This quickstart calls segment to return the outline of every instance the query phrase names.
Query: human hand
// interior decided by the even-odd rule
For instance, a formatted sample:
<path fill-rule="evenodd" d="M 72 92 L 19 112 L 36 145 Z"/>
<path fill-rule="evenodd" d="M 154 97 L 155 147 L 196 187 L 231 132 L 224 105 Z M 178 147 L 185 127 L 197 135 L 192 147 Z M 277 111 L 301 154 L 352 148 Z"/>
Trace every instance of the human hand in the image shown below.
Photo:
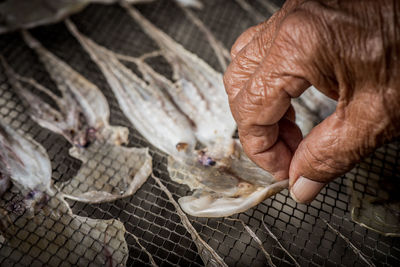
<path fill-rule="evenodd" d="M 231 50 L 232 61 L 224 76 L 224 82 L 229 98 L 232 113 L 238 125 L 239 136 L 246 154 L 261 167 L 272 173 L 277 180 L 288 179 L 292 197 L 297 201 L 305 203 L 312 201 L 323 187 L 332 180 L 348 171 L 362 158 L 372 152 L 375 148 L 399 135 L 400 125 L 400 2 L 388 0 L 378 1 L 374 0 L 354 1 L 347 0 L 323 1 L 288 0 L 282 8 L 267 21 L 249 29 L 238 38 Z M 290 103 L 291 99 L 300 96 L 311 84 L 326 95 L 338 101 L 336 111 L 313 129 L 304 139 L 294 120 L 295 115 Z"/>

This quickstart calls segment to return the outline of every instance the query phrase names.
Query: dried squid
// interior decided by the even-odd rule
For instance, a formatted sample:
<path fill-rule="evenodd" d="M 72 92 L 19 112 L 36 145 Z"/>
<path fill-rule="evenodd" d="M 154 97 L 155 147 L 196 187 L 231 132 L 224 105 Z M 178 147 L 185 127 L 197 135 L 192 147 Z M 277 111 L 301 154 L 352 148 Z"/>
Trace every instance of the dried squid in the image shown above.
<path fill-rule="evenodd" d="M 14 186 L 5 192 L 0 200 L 0 233 L 3 238 L 0 244 L 0 258 L 7 258 L 6 262 L 11 263 L 28 264 L 35 261 L 43 263 L 47 262 L 52 266 L 63 264 L 67 266 L 78 265 L 104 265 L 109 263 L 121 266 L 126 264 L 128 253 L 127 244 L 124 237 L 125 229 L 122 223 L 117 220 L 104 220 L 92 219 L 73 215 L 68 205 L 63 198 L 63 194 L 55 191 L 51 185 L 51 165 L 46 152 L 41 146 L 30 138 L 19 133 L 0 122 L 0 146 L 2 150 L 0 174 L 6 174 L 11 180 Z"/>
<path fill-rule="evenodd" d="M 103 202 L 130 195 L 137 191 L 150 175 L 152 167 L 151 159 L 147 148 L 126 148 L 119 145 L 127 142 L 128 128 L 109 125 L 109 108 L 104 96 L 98 88 L 44 48 L 41 44 L 25 31 L 24 37 L 29 46 L 35 50 L 56 84 L 61 93 L 60 97 L 31 79 L 27 79 L 16 74 L 8 67 L 8 72 L 14 86 L 21 97 L 29 104 L 30 116 L 42 126 L 62 135 L 74 146 L 70 150 L 70 155 L 82 161 L 83 163 L 77 175 L 70 180 L 61 184 L 60 189 L 68 198 L 86 202 Z M 53 108 L 39 97 L 23 86 L 23 84 L 30 85 L 50 97 L 56 104 L 58 109 Z"/>

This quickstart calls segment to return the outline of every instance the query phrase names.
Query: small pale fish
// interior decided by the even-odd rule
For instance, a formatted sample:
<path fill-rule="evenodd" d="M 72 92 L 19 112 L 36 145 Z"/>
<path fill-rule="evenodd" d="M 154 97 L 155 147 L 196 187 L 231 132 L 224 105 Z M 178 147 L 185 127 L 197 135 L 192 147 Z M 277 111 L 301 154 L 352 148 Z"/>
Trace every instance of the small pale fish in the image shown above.
<path fill-rule="evenodd" d="M 176 80 L 177 88 L 174 92 L 169 92 L 175 102 L 191 119 L 196 125 L 196 136 L 200 142 L 204 144 L 208 149 L 208 153 L 211 157 L 222 158 L 229 155 L 220 153 L 231 151 L 232 143 L 231 138 L 236 129 L 236 125 L 230 112 L 227 95 L 225 91 L 222 79 L 222 74 L 216 71 L 204 61 L 189 51 L 155 26 L 138 12 L 135 8 L 122 3 L 123 7 L 127 10 L 128 14 L 141 26 L 145 33 L 157 43 L 161 50 L 163 55 L 172 67 L 174 79 Z M 208 113 L 212 110 L 212 114 Z"/>
<path fill-rule="evenodd" d="M 14 79 L 13 84 L 23 99 L 30 102 L 30 116 L 42 126 L 61 134 L 75 146 L 71 148 L 70 155 L 84 162 L 77 175 L 60 186 L 60 190 L 69 198 L 86 202 L 94 203 L 108 201 L 134 194 L 149 177 L 152 167 L 152 161 L 147 148 L 126 148 L 119 145 L 127 142 L 128 128 L 109 125 L 109 107 L 104 96 L 98 88 L 48 51 L 31 36 L 25 32 L 25 39 L 38 54 L 62 94 L 62 97 L 55 96 L 52 92 L 36 82 L 17 75 L 8 66 L 8 71 Z M 54 109 L 40 98 L 21 85 L 24 81 L 29 82 L 53 98 L 59 105 L 59 110 Z M 84 115 L 85 121 L 79 121 Z M 57 113 L 57 117 L 50 116 Z"/>
<path fill-rule="evenodd" d="M 180 112 L 170 99 L 156 83 L 148 84 L 120 62 L 115 54 L 111 51 L 98 45 L 80 33 L 71 21 L 66 20 L 66 25 L 99 67 L 106 78 L 120 105 L 122 111 L 139 132 L 153 145 L 165 153 L 179 157 L 185 155 L 185 152 L 193 149 L 196 143 L 196 139 L 192 132 L 192 125 L 186 116 Z"/>
<path fill-rule="evenodd" d="M 191 196 L 186 196 L 179 199 L 179 203 L 184 211 L 192 216 L 203 217 L 224 217 L 245 211 L 255 206 L 269 197 L 279 192 L 288 186 L 288 180 L 276 182 L 272 175 L 258 167 L 244 154 L 239 142 L 236 142 L 235 154 L 230 156 L 230 165 L 222 167 L 208 167 L 191 160 L 183 161 L 168 157 L 168 170 L 172 180 L 179 183 L 188 185 L 191 190 L 195 190 Z"/>

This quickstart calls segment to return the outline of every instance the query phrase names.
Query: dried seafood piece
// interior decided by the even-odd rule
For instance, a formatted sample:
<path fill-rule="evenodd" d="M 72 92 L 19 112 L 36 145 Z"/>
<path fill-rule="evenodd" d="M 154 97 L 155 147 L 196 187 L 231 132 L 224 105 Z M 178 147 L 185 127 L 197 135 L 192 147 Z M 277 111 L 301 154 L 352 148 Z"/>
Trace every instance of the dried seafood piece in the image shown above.
<path fill-rule="evenodd" d="M 122 3 L 122 5 L 127 11 L 129 15 L 139 23 L 146 34 L 152 38 L 159 46 L 164 56 L 172 67 L 174 78 L 178 87 L 176 92 L 170 93 L 176 104 L 180 107 L 183 112 L 189 116 L 196 126 L 196 135 L 200 141 L 207 147 L 207 154 L 213 159 L 219 159 L 228 156 L 233 152 L 231 148 L 233 143 L 232 136 L 237 128 L 230 111 L 227 97 L 222 80 L 222 75 L 216 71 L 201 59 L 184 48 L 165 33 L 160 30 L 144 17 L 134 8 L 126 4 Z"/>
<path fill-rule="evenodd" d="M 79 41 L 94 61 L 99 67 L 106 78 L 118 101 L 123 112 L 139 132 L 153 145 L 165 153 L 179 157 L 184 156 L 186 150 L 190 151 L 194 148 L 196 141 L 195 137 L 192 132 L 192 125 L 185 115 L 183 115 L 171 101 L 168 95 L 162 92 L 164 88 L 160 88 L 157 83 L 148 84 L 121 63 L 113 52 L 102 47 L 96 44 L 91 40 L 79 33 L 72 21 L 66 20 L 66 24 L 69 29 Z"/>
<path fill-rule="evenodd" d="M 170 157 L 168 159 L 168 169 L 171 179 L 176 182 L 188 185 L 191 190 L 195 190 L 192 196 L 187 196 L 179 198 L 179 203 L 184 211 L 192 216 L 203 217 L 224 217 L 243 212 L 282 190 L 288 186 L 288 180 L 276 182 L 272 175 L 258 167 L 245 155 L 238 141 L 236 144 L 236 153 L 230 156 L 230 165 L 221 167 L 206 167 L 192 160 L 181 161 Z"/>
<path fill-rule="evenodd" d="M 70 141 L 78 145 L 70 149 L 70 155 L 80 160 L 84 163 L 75 177 L 68 181 L 61 184 L 60 189 L 69 198 L 81 201 L 95 203 L 109 201 L 134 194 L 149 177 L 152 167 L 152 161 L 147 148 L 128 148 L 119 146 L 121 142 L 127 142 L 128 129 L 124 127 L 110 126 L 108 122 L 109 116 L 109 108 L 104 96 L 98 88 L 44 48 L 26 32 L 25 38 L 35 50 L 62 92 L 63 98 L 55 96 L 52 92 L 35 82 L 17 75 L 7 66 L 8 72 L 15 78 L 13 84 L 19 93 L 25 100 L 30 102 L 31 116 L 42 126 L 59 133 L 68 133 L 63 135 Z M 56 110 L 21 85 L 20 81 L 28 82 L 53 98 L 62 112 Z M 71 130 L 67 130 L 70 125 L 74 135 L 70 135 Z M 57 120 L 49 114 L 57 114 Z M 79 120 L 84 114 L 85 122 Z"/>
<path fill-rule="evenodd" d="M 60 186 L 60 190 L 65 194 L 67 198 L 79 201 L 93 203 L 105 202 L 132 195 L 146 182 L 152 170 L 152 157 L 149 155 L 148 148 L 129 148 L 103 143 L 96 142 L 81 152 L 77 147 L 70 150 L 71 156 L 80 159 L 83 163 L 77 174 L 72 180 L 65 182 Z"/>
<path fill-rule="evenodd" d="M 4 240 L 0 245 L 0 258 L 5 258 L 7 263 L 29 264 L 36 260 L 43 264 L 54 266 L 103 266 L 125 266 L 129 254 L 127 244 L 125 240 L 125 226 L 119 221 L 114 219 L 106 220 L 94 219 L 73 215 L 68 205 L 63 199 L 61 194 L 55 194 L 49 191 L 49 201 L 32 215 L 23 209 L 19 189 L 13 188 L 0 199 L 0 207 L 4 207 L 7 212 L 0 221 L 5 223 L 7 227 L 0 229 Z"/>
<path fill-rule="evenodd" d="M 72 144 L 82 147 L 87 146 L 94 137 L 94 139 L 103 137 L 104 141 L 118 144 L 127 143 L 128 129 L 124 127 L 112 126 L 109 125 L 109 119 L 110 113 L 108 103 L 98 87 L 70 67 L 47 50 L 35 39 L 27 31 L 23 31 L 23 37 L 27 44 L 36 52 L 63 96 L 59 97 L 47 89 L 42 86 L 35 86 L 35 82 L 30 82 L 35 87 L 52 98 L 59 110 L 53 108 L 37 96 L 21 86 L 16 86 L 20 95 L 30 104 L 30 110 L 32 118 L 42 126 L 62 135 Z"/>
<path fill-rule="evenodd" d="M 33 200 L 46 201 L 45 195 L 50 191 L 51 179 L 51 165 L 46 152 L 40 145 L 30 138 L 23 136 L 0 121 L 0 174 L 7 178 L 3 179 L 11 179 L 14 184 L 20 189 L 23 194 L 27 196 L 27 201 L 34 206 L 38 204 L 39 206 L 43 203 L 37 203 Z"/>
<path fill-rule="evenodd" d="M 100 66 L 111 85 L 116 84 L 120 86 L 124 84 L 122 78 L 128 75 L 117 74 L 120 72 L 131 73 L 125 66 L 118 62 L 118 58 L 135 62 L 152 89 L 157 91 L 165 100 L 169 100 L 167 95 L 161 94 L 164 90 L 168 92 L 183 112 L 189 117 L 196 127 L 193 131 L 189 126 L 186 130 L 190 132 L 194 131 L 197 138 L 209 148 L 217 148 L 221 153 L 221 160 L 224 164 L 218 164 L 202 150 L 198 154 L 191 145 L 184 157 L 177 156 L 174 145 L 169 158 L 169 172 L 174 180 L 197 190 L 194 196 L 186 197 L 180 199 L 181 206 L 187 213 L 197 216 L 218 217 L 225 216 L 244 211 L 283 189 L 288 186 L 286 181 L 275 184 L 271 175 L 259 168 L 244 155 L 240 146 L 235 148 L 235 143 L 230 134 L 225 136 L 221 146 L 217 144 L 210 144 L 209 139 L 216 138 L 215 132 L 203 138 L 198 132 L 204 130 L 207 134 L 207 119 L 214 120 L 216 129 L 224 126 L 226 121 L 221 121 L 221 115 L 218 119 L 218 113 L 221 109 L 220 107 L 215 111 L 215 102 L 211 102 L 213 106 L 198 107 L 195 103 L 202 103 L 203 99 L 198 97 L 198 92 L 193 85 L 187 85 L 184 90 L 173 86 L 171 82 L 155 72 L 146 64 L 138 59 L 118 55 L 98 45 L 78 32 L 76 28 L 70 21 L 66 21 L 67 26 L 88 52 L 96 63 Z M 150 136 L 148 132 L 143 135 L 153 144 L 160 135 Z M 152 95 L 147 99 L 152 103 L 157 101 L 156 95 Z M 164 133 L 162 124 L 158 124 L 159 132 Z M 131 117 L 135 113 L 133 109 L 127 116 Z M 132 119 L 132 123 L 137 127 L 138 122 Z M 200 113 L 209 115 L 206 120 Z M 129 83 L 124 87 L 129 89 Z M 226 145 L 226 139 L 231 146 Z M 226 112 L 230 114 L 228 108 Z M 140 110 L 141 114 L 145 110 Z M 134 76 L 136 80 L 140 79 Z"/>
<path fill-rule="evenodd" d="M 0 232 L 4 239 L 0 247 L 0 257 L 8 257 L 11 262 L 13 256 L 20 254 L 21 258 L 17 259 L 19 263 L 29 263 L 35 258 L 46 264 L 54 255 L 54 260 L 66 261 L 67 265 L 79 265 L 93 263 L 97 265 L 115 261 L 119 265 L 125 265 L 128 255 L 127 245 L 124 237 L 125 229 L 122 223 L 116 220 L 97 220 L 73 215 L 68 205 L 63 199 L 63 194 L 55 193 L 51 186 L 51 166 L 50 161 L 44 148 L 29 137 L 21 135 L 0 121 L 0 128 L 1 166 L 0 173 L 7 173 L 15 186 L 0 198 Z M 103 250 L 109 251 L 107 255 Z"/>

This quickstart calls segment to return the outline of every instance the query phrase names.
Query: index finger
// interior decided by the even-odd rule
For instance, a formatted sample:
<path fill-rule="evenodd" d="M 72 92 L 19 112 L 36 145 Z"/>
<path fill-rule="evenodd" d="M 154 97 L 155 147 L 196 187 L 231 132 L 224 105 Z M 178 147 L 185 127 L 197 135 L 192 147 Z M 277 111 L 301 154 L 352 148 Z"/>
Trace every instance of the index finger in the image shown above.
<path fill-rule="evenodd" d="M 288 0 L 281 9 L 270 17 L 270 19 L 258 25 L 252 27 L 240 35 L 231 49 L 232 62 L 227 69 L 224 76 L 224 83 L 229 99 L 231 99 L 243 88 L 244 84 L 250 77 L 258 67 L 268 52 L 272 43 L 273 39 L 280 24 L 288 12 L 294 9 L 302 0 Z"/>
<path fill-rule="evenodd" d="M 238 124 L 239 135 L 245 151 L 251 159 L 261 167 L 272 173 L 276 179 L 287 179 L 293 149 L 302 139 L 301 133 L 296 125 L 288 123 L 283 123 L 283 118 L 290 105 L 291 98 L 299 95 L 310 86 L 309 82 L 302 78 L 307 76 L 303 67 L 305 60 L 300 59 L 303 53 L 299 53 L 299 44 L 296 40 L 302 40 L 302 33 L 295 27 L 299 22 L 288 17 L 278 32 L 266 56 L 243 86 L 231 100 L 231 107 L 233 115 Z M 250 43 L 245 49 L 251 48 Z"/>

